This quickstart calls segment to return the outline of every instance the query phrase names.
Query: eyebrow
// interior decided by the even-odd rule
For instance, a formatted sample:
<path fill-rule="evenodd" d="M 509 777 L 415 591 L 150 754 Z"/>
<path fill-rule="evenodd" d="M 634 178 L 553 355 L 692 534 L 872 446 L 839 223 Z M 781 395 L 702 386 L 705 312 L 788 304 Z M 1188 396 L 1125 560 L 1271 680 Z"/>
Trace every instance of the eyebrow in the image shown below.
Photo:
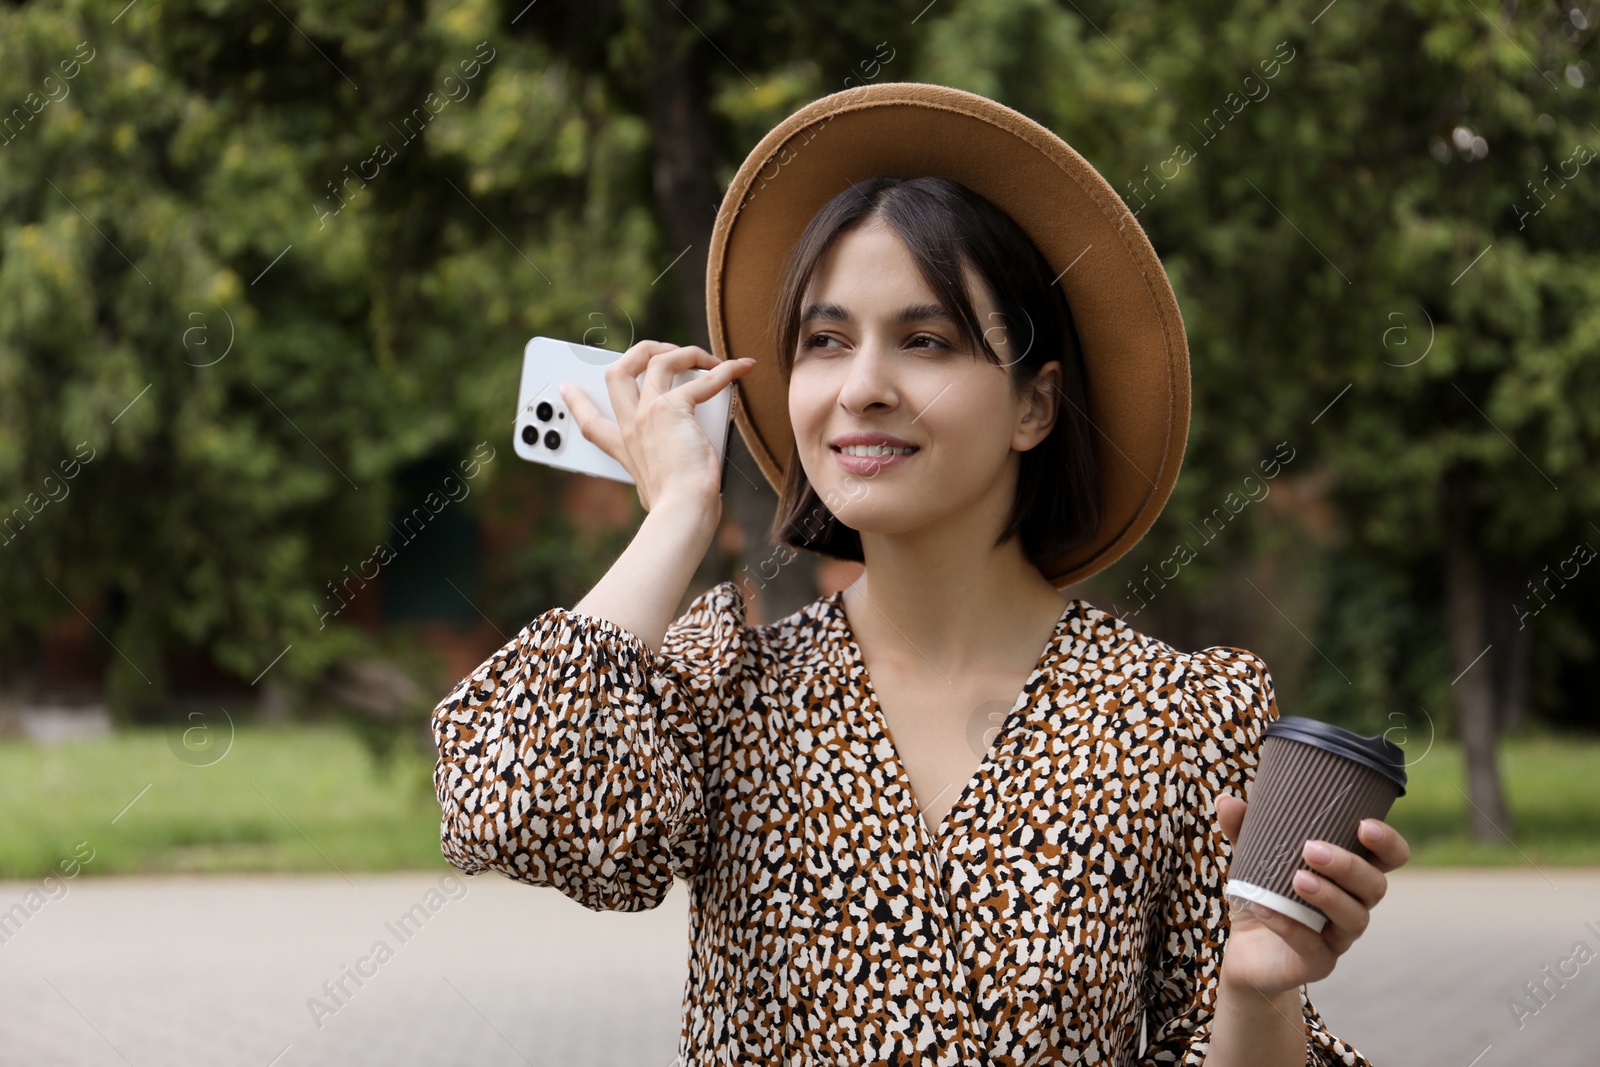
<path fill-rule="evenodd" d="M 938 321 L 954 325 L 957 321 L 944 306 L 937 304 L 921 304 L 904 307 L 898 312 L 893 321 L 901 325 L 917 322 Z M 834 320 L 853 323 L 854 319 L 847 309 L 837 304 L 811 304 L 801 316 L 801 323 L 819 319 Z"/>

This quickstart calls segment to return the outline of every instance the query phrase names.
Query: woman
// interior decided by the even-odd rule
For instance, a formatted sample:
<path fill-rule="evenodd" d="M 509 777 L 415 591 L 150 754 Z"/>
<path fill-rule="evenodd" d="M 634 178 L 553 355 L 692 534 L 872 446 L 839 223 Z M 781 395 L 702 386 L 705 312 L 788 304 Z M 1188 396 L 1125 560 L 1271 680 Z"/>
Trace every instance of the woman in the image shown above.
<path fill-rule="evenodd" d="M 1017 1064 L 1050 1061 L 1232 1065 L 1367 1064 L 1327 1029 L 1304 992 L 1362 932 L 1407 844 L 1376 819 L 1362 829 L 1370 859 L 1333 847 L 1295 887 L 1331 919 L 1321 934 L 1273 912 L 1227 911 L 1221 889 L 1262 732 L 1278 712 L 1265 664 L 1244 649 L 1181 653 L 1058 589 L 1116 558 L 1154 519 L 1176 474 L 1170 462 L 1137 494 L 1105 450 L 1171 456 L 1174 420 L 1186 427 L 1187 387 L 1123 370 L 1181 347 L 1181 331 L 1137 332 L 1138 309 L 1095 303 L 1092 279 L 1064 285 L 1030 228 L 908 147 L 892 165 L 918 178 L 840 176 L 837 162 L 960 110 L 971 137 L 1008 122 L 1040 153 L 1038 129 L 992 102 L 932 86 L 853 89 L 809 106 L 762 143 L 729 189 L 712 254 L 713 335 L 725 351 L 776 351 L 776 360 L 719 359 L 699 348 L 641 341 L 607 371 L 615 424 L 577 390 L 562 391 L 583 433 L 630 470 L 648 513 L 635 539 L 579 605 L 548 610 L 457 687 L 435 710 L 443 852 L 455 866 L 552 886 L 593 909 L 650 909 L 683 876 L 691 889 L 691 951 L 680 1054 L 683 1063 Z M 741 429 L 760 459 L 788 431 L 794 441 L 775 527 L 782 543 L 864 563 L 860 580 L 778 621 L 752 627 L 739 586 L 724 581 L 672 617 L 720 522 L 719 463 L 690 412 L 738 379 Z M 767 234 L 753 203 L 802 220 L 797 240 L 745 242 L 745 248 L 789 249 L 775 289 L 740 248 L 739 225 Z M 884 127 L 834 131 L 851 141 L 793 151 L 793 134 L 881 104 Z M 759 349 L 738 309 L 764 291 L 775 312 L 774 346 Z M 750 195 L 780 150 L 794 189 Z M 1110 215 L 1101 239 L 1140 252 L 1138 225 Z M 1019 170 L 999 159 L 991 187 L 1002 191 Z M 672 376 L 692 367 L 709 373 L 673 390 Z M 904 143 L 947 143 L 951 130 Z M 1152 404 L 1183 415 L 1152 421 Z"/>

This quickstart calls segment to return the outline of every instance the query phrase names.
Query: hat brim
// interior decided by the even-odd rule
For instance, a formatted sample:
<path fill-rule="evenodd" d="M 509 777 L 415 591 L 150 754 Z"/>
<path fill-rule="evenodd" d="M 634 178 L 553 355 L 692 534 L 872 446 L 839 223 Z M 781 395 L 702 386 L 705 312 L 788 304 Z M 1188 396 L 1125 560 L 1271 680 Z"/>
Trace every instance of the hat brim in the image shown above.
<path fill-rule="evenodd" d="M 1158 257 L 1133 214 L 1100 174 L 1062 139 L 1028 117 L 978 94 L 923 83 L 886 83 L 843 90 L 801 108 L 768 133 L 741 165 L 719 207 L 708 257 L 707 312 L 713 354 L 722 359 L 753 357 L 757 363 L 737 384 L 733 418 L 767 480 L 781 492 L 794 443 L 787 394 L 769 329 L 773 304 L 791 251 L 818 209 L 850 184 L 879 175 L 946 177 L 966 185 L 1007 213 L 1027 232 L 1059 276 L 1075 319 L 1084 355 L 1090 419 L 1095 429 L 1102 486 L 1102 524 L 1093 542 L 1047 562 L 1040 570 L 1058 589 L 1082 581 L 1122 557 L 1154 523 L 1176 482 L 1186 442 L 1191 407 L 1188 350 L 1178 303 Z"/>

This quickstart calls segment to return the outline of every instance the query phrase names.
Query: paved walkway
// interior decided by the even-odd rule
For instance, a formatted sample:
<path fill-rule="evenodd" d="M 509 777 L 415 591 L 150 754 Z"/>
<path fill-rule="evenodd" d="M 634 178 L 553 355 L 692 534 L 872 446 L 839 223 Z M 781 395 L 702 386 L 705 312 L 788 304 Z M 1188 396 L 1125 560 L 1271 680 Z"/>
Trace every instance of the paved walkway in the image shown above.
<path fill-rule="evenodd" d="M 685 973 L 687 893 L 681 884 L 655 912 L 593 914 L 549 889 L 534 889 L 493 876 L 444 875 L 256 876 L 73 879 L 61 884 L 0 882 L 0 1023 L 0 1064 L 247 1067 L 500 1065 L 669 1067 L 675 1057 L 681 984 Z M 1367 935 L 1329 980 L 1310 989 L 1329 1026 L 1383 1067 L 1590 1066 L 1600 1051 L 1600 869 L 1505 872 L 1399 872 Z M 1542 981 L 1544 1004 L 1532 1000 L 1523 984 Z M 1519 1019 L 1508 1003 L 1519 995 L 1526 1006 Z"/>

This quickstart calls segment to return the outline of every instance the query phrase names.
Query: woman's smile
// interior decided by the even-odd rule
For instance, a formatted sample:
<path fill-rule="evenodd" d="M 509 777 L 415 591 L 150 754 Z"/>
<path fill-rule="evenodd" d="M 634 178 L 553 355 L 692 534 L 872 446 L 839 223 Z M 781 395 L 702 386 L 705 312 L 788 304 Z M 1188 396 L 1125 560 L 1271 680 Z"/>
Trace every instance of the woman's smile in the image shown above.
<path fill-rule="evenodd" d="M 920 450 L 915 448 L 899 449 L 884 445 L 851 445 L 843 447 L 831 446 L 836 461 L 840 467 L 852 473 L 870 475 L 900 466 L 912 459 Z"/>
<path fill-rule="evenodd" d="M 881 432 L 857 432 L 843 434 L 833 438 L 828 445 L 840 467 L 852 473 L 872 475 L 899 465 L 919 451 L 920 447 L 905 439 Z"/>

